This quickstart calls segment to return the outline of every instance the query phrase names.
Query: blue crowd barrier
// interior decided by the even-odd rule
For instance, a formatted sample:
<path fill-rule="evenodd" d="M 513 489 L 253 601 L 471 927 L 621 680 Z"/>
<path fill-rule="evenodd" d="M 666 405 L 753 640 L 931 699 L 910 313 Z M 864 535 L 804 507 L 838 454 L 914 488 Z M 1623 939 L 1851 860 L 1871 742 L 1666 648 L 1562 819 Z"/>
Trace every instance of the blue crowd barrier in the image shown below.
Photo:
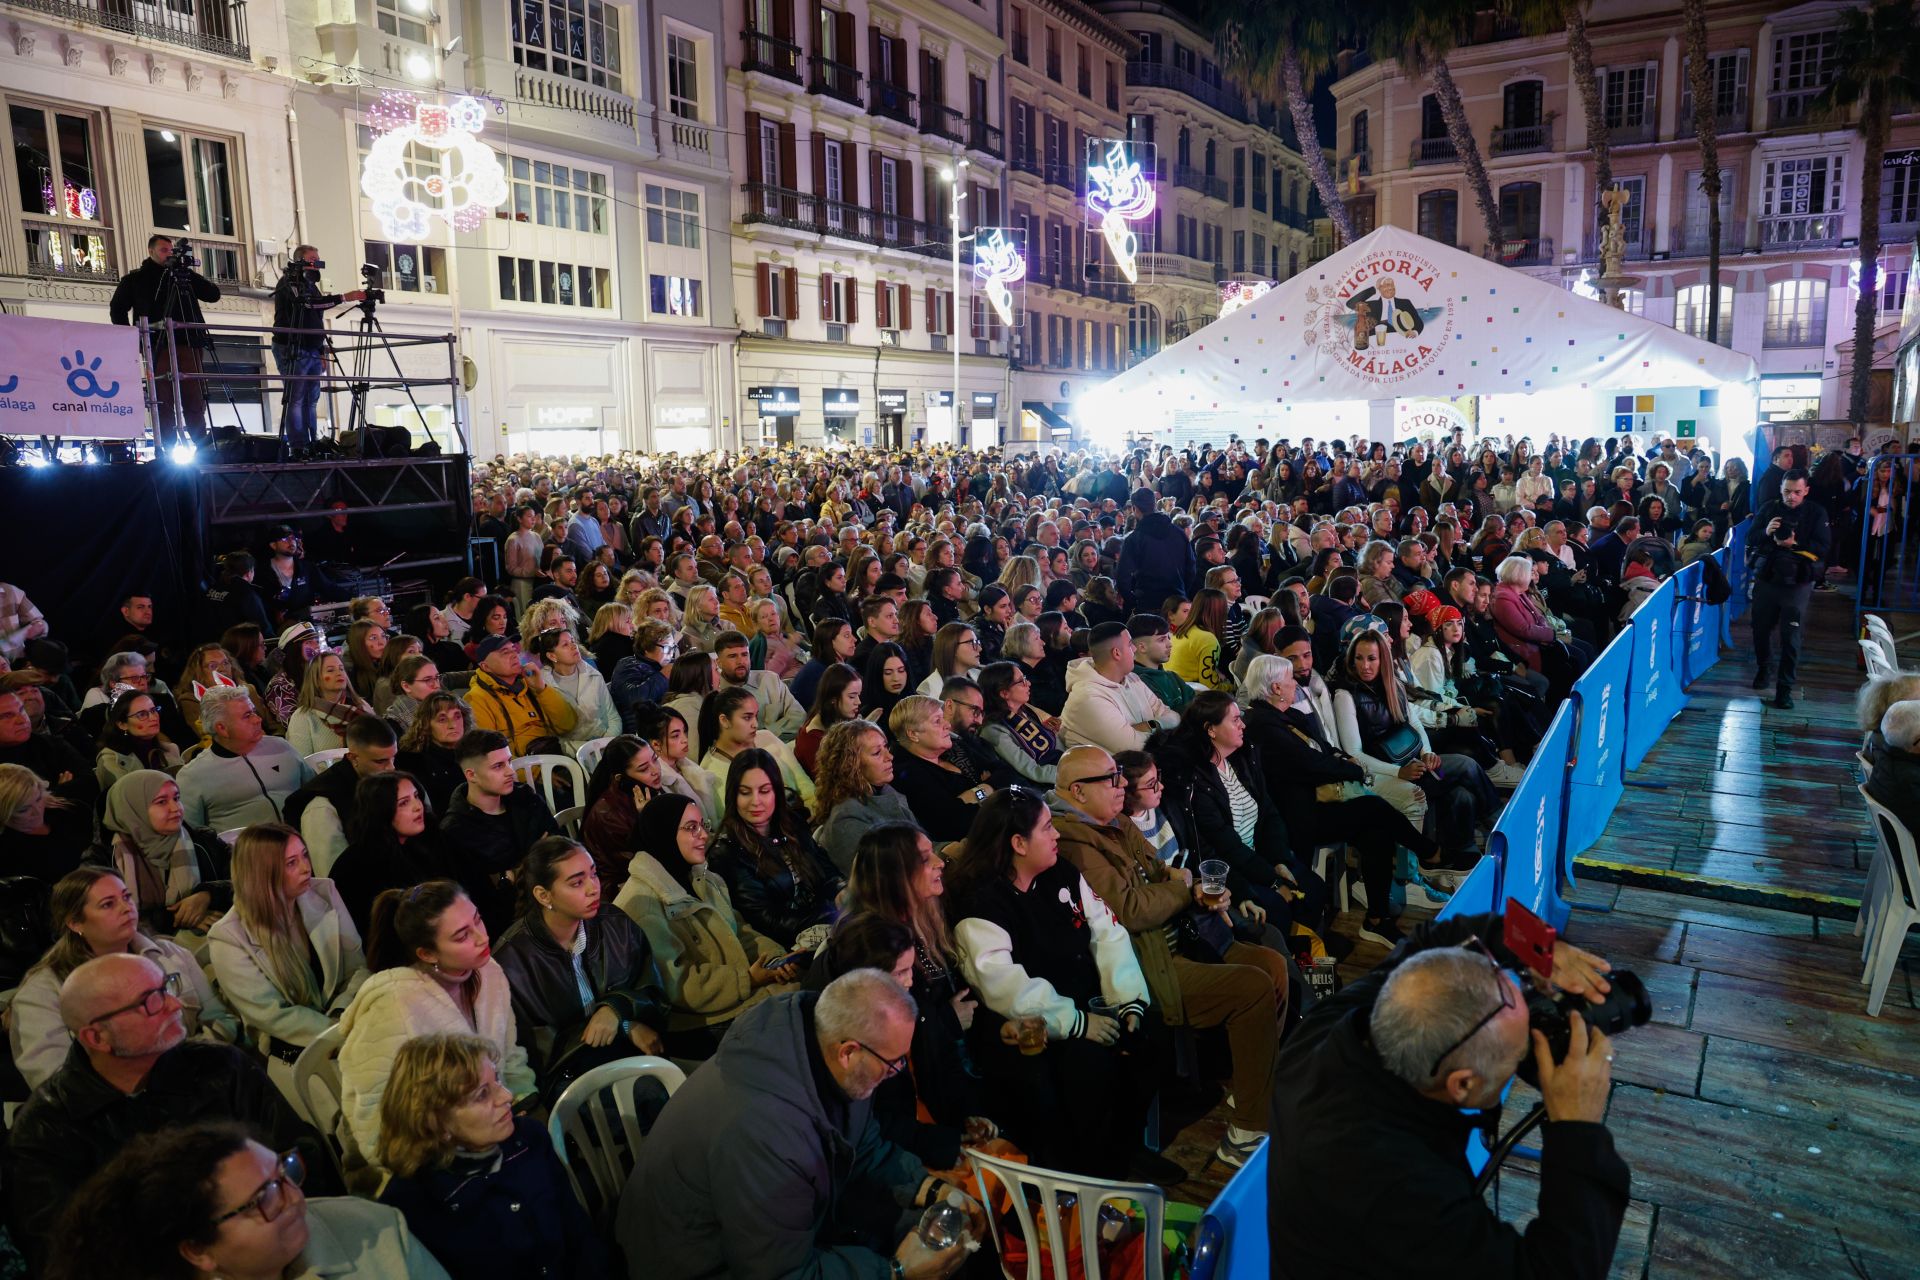
<path fill-rule="evenodd" d="M 1726 547 L 1719 554 L 1726 556 L 1722 564 L 1731 588 L 1731 593 L 1722 617 L 1722 641 L 1730 647 L 1733 642 L 1731 624 L 1745 614 L 1750 604 L 1750 571 L 1747 563 L 1746 548 L 1751 532 L 1752 521 L 1750 517 L 1733 528 Z"/>
<path fill-rule="evenodd" d="M 1713 605 L 1705 599 L 1706 578 L 1703 565 L 1697 562 L 1684 571 L 1693 575 L 1681 588 L 1687 598 L 1683 606 L 1681 627 L 1683 686 L 1690 686 L 1718 662 L 1722 637 L 1727 629 L 1724 616 L 1726 604 Z M 1724 574 L 1726 551 L 1722 549 L 1711 556 Z"/>
<path fill-rule="evenodd" d="M 1627 726 L 1625 769 L 1637 770 L 1657 742 L 1666 725 L 1684 707 L 1683 674 L 1676 665 L 1677 646 L 1675 640 L 1681 575 L 1675 574 L 1654 591 L 1633 614 L 1629 622 L 1633 637 L 1633 657 L 1629 677 L 1630 701 Z"/>
<path fill-rule="evenodd" d="M 1501 863 L 1500 903 L 1513 898 L 1556 927 L 1564 926 L 1567 910 L 1560 891 L 1560 864 L 1566 796 L 1566 766 L 1572 751 L 1574 704 L 1570 700 L 1559 705 L 1519 786 L 1511 794 L 1493 830 L 1494 853 Z"/>
<path fill-rule="evenodd" d="M 1571 689 L 1576 715 L 1573 756 L 1570 766 L 1563 863 L 1570 863 L 1573 856 L 1592 846 L 1601 836 L 1624 790 L 1624 761 L 1628 706 L 1631 699 L 1629 679 L 1633 653 L 1633 632 L 1629 627 L 1615 636 Z"/>
<path fill-rule="evenodd" d="M 1267 1225 L 1269 1140 L 1261 1144 L 1208 1207 L 1197 1235 L 1190 1280 L 1268 1280 L 1270 1269 Z"/>

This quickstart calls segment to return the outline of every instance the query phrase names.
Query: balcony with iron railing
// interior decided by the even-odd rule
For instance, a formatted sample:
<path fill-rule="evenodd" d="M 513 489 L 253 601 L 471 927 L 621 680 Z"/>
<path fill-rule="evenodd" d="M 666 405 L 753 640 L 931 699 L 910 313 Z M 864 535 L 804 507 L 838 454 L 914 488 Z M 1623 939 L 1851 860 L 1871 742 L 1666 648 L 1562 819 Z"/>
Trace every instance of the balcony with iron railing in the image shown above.
<path fill-rule="evenodd" d="M 119 276 L 113 261 L 112 236 L 103 229 L 38 220 L 23 218 L 27 256 L 27 273 L 32 276 L 114 284 Z"/>
<path fill-rule="evenodd" d="M 1174 179 L 1175 185 L 1199 192 L 1204 195 L 1224 203 L 1229 200 L 1230 186 L 1226 179 L 1220 176 L 1206 173 L 1200 168 L 1187 164 L 1176 164 L 1174 168 Z"/>
<path fill-rule="evenodd" d="M 1771 127 L 1789 127 L 1815 124 L 1819 122 L 1818 100 L 1824 91 L 1824 87 L 1814 87 L 1768 93 L 1768 122 Z"/>
<path fill-rule="evenodd" d="M 1274 217 L 1274 221 L 1293 230 L 1307 231 L 1311 230 L 1311 222 L 1306 213 L 1302 211 L 1284 207 L 1276 210 Z"/>
<path fill-rule="evenodd" d="M 1217 277 L 1212 263 L 1177 253 L 1151 252 L 1140 254 L 1137 259 L 1139 279 L 1140 283 L 1149 283 L 1157 279 L 1175 280 L 1210 285 L 1216 283 Z"/>
<path fill-rule="evenodd" d="M 917 127 L 915 110 L 916 96 L 903 86 L 875 79 L 869 86 L 869 113 Z"/>
<path fill-rule="evenodd" d="M 244 0 L 170 0 L 166 4 L 140 2 L 136 0 L 6 0 L 8 6 L 35 11 L 74 23 L 97 27 L 138 38 L 152 39 L 211 54 L 249 62 L 251 58 Z"/>
<path fill-rule="evenodd" d="M 1625 243 L 1623 261 L 1630 262 L 1644 262 L 1650 260 L 1652 254 L 1653 233 L 1651 228 L 1644 228 L 1637 238 L 1629 238 Z M 1600 260 L 1600 242 L 1597 232 L 1589 235 L 1583 242 L 1578 258 L 1579 263 L 1586 265 L 1597 264 Z"/>
<path fill-rule="evenodd" d="M 965 123 L 963 113 L 956 109 L 938 103 L 926 102 L 920 106 L 920 128 L 923 133 L 944 138 L 957 143 L 965 141 Z"/>
<path fill-rule="evenodd" d="M 945 223 L 930 223 L 842 201 L 835 201 L 789 188 L 760 183 L 742 184 L 742 200 L 738 220 L 745 224 L 760 224 L 842 238 L 934 257 L 945 257 L 951 252 Z"/>
<path fill-rule="evenodd" d="M 1077 193 L 1079 189 L 1080 171 L 1075 165 L 1058 162 L 1044 164 L 1041 175 L 1048 184 L 1058 186 Z"/>
<path fill-rule="evenodd" d="M 1639 119 L 1609 124 L 1609 137 L 1611 145 L 1619 146 L 1649 143 L 1657 141 L 1657 118 L 1650 113 Z"/>
<path fill-rule="evenodd" d="M 1028 174 L 1037 178 L 1045 178 L 1045 168 L 1037 152 L 1029 151 L 1023 152 L 1016 150 L 1011 158 L 1011 165 L 1016 172 Z"/>
<path fill-rule="evenodd" d="M 1491 154 L 1497 157 L 1545 151 L 1551 147 L 1551 125 L 1544 123 L 1530 125 L 1497 127 L 1493 130 L 1491 140 Z"/>
<path fill-rule="evenodd" d="M 1126 65 L 1126 82 L 1130 87 L 1163 88 L 1180 92 L 1237 122 L 1246 123 L 1249 117 L 1244 97 L 1229 87 L 1211 84 L 1193 73 L 1166 63 L 1129 60 Z"/>
<path fill-rule="evenodd" d="M 667 115 L 660 118 L 660 148 L 663 159 L 724 171 L 728 168 L 727 135 L 717 128 L 698 121 Z"/>
<path fill-rule="evenodd" d="M 1763 217 L 1759 220 L 1760 248 L 1765 249 L 1837 247 L 1842 239 L 1843 225 L 1841 214 L 1831 213 L 1816 215 L 1795 215 Z"/>
<path fill-rule="evenodd" d="M 856 66 L 832 60 L 816 54 L 809 57 L 809 88 L 811 92 L 824 95 L 859 106 L 863 105 L 860 89 L 862 74 Z"/>
<path fill-rule="evenodd" d="M 1542 266 L 1555 262 L 1553 237 L 1535 235 L 1527 237 L 1503 237 L 1487 246 L 1483 251 L 1484 258 L 1512 267 Z"/>
<path fill-rule="evenodd" d="M 978 118 L 973 118 L 968 121 L 968 131 L 967 144 L 970 149 L 999 158 L 1004 157 L 1004 135 L 1002 129 Z"/>
<path fill-rule="evenodd" d="M 1674 259 L 1710 257 L 1710 242 L 1708 227 L 1703 222 L 1700 226 L 1682 225 L 1675 238 L 1669 254 Z M 1720 249 L 1722 256 L 1738 255 L 1746 246 L 1746 228 L 1743 220 L 1723 219 L 1721 230 Z"/>
<path fill-rule="evenodd" d="M 1338 179 L 1344 180 L 1351 176 L 1370 176 L 1372 172 L 1371 161 L 1371 149 L 1367 148 L 1348 153 L 1340 158 L 1336 175 Z"/>
<path fill-rule="evenodd" d="M 1826 342 L 1827 318 L 1825 304 L 1809 307 L 1805 313 L 1794 312 L 1768 316 L 1763 331 L 1763 347 L 1774 348 L 1822 347 Z"/>
<path fill-rule="evenodd" d="M 1714 120 L 1715 133 L 1721 136 L 1744 133 L 1750 130 L 1750 102 L 1746 92 L 1742 91 L 1728 99 L 1716 101 Z M 1679 140 L 1690 140 L 1696 135 L 1693 106 L 1691 98 L 1684 98 L 1678 115 L 1675 136 Z"/>
<path fill-rule="evenodd" d="M 1411 145 L 1409 164 L 1413 166 L 1432 164 L 1456 163 L 1459 159 L 1451 137 L 1417 138 Z"/>
<path fill-rule="evenodd" d="M 742 33 L 745 50 L 742 70 L 749 72 L 760 72 L 797 84 L 801 81 L 800 69 L 801 50 L 797 43 L 750 29 Z"/>

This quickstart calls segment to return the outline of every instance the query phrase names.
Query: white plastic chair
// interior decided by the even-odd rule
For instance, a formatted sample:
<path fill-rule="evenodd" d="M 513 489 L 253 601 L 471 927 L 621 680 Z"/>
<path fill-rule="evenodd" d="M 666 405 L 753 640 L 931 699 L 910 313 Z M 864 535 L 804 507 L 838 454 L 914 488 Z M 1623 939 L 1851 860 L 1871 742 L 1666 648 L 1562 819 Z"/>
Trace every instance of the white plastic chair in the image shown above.
<path fill-rule="evenodd" d="M 584 805 L 573 805 L 554 814 L 557 823 L 570 839 L 578 840 L 586 811 Z"/>
<path fill-rule="evenodd" d="M 583 800 L 586 793 L 587 774 L 578 761 L 568 756 L 553 754 L 544 754 L 512 758 L 511 766 L 518 780 L 528 785 L 538 785 L 550 811 L 557 813 L 565 807 L 557 802 L 554 779 L 556 772 L 566 773 L 572 784 L 571 797 L 576 800 Z"/>
<path fill-rule="evenodd" d="M 570 1084 L 550 1110 L 549 1137 L 566 1169 L 576 1197 L 600 1222 L 610 1221 L 635 1162 L 642 1137 L 635 1093 L 641 1080 L 658 1080 L 670 1097 L 686 1079 L 682 1069 L 664 1058 L 640 1055 L 593 1067 Z M 580 1165 L 584 1165 L 598 1203 L 589 1199 L 581 1183 Z"/>
<path fill-rule="evenodd" d="M 1897 669 L 1888 664 L 1883 648 L 1875 639 L 1861 638 L 1857 642 L 1863 655 L 1870 678 L 1878 678 L 1896 673 Z"/>
<path fill-rule="evenodd" d="M 605 749 L 612 740 L 611 735 L 593 739 L 580 744 L 574 751 L 579 762 L 589 775 L 595 771 Z"/>
<path fill-rule="evenodd" d="M 1270 600 L 1267 596 L 1252 595 L 1243 597 L 1240 603 L 1244 612 L 1250 616 L 1256 614 L 1269 606 Z"/>
<path fill-rule="evenodd" d="M 1145 1217 L 1144 1280 L 1162 1280 L 1164 1275 L 1160 1244 L 1164 1231 L 1165 1201 L 1163 1190 L 1151 1184 L 1133 1184 L 1065 1174 L 992 1157 L 971 1149 L 963 1149 L 973 1170 L 979 1202 L 986 1207 L 995 1240 L 1006 1239 L 985 1176 L 991 1173 L 1006 1187 L 1023 1240 L 1029 1243 L 1025 1274 L 1016 1274 L 1003 1259 L 1002 1271 L 1007 1280 L 1047 1280 L 1041 1264 L 1042 1250 L 1034 1244 L 1043 1237 L 1036 1225 L 1029 1193 L 1037 1195 L 1052 1263 L 1052 1280 L 1070 1280 L 1070 1275 L 1083 1273 L 1086 1280 L 1099 1280 L 1099 1205 L 1110 1202 L 1138 1202 Z M 1064 1246 L 1059 1197 L 1064 1193 L 1078 1197 L 1081 1268 L 1069 1273 L 1069 1248 Z"/>
<path fill-rule="evenodd" d="M 230 850 L 234 847 L 238 836 L 245 828 L 237 827 L 218 832 L 216 837 Z"/>
<path fill-rule="evenodd" d="M 1881 647 L 1888 665 L 1897 670 L 1900 666 L 1894 634 L 1884 618 L 1878 615 L 1863 615 L 1869 638 L 1874 641 Z"/>
<path fill-rule="evenodd" d="M 323 771 L 343 758 L 348 753 L 345 747 L 317 751 L 305 757 L 306 763 L 316 772 Z"/>
<path fill-rule="evenodd" d="M 1343 911 L 1351 910 L 1350 875 L 1347 864 L 1347 845 L 1343 842 L 1319 845 L 1313 853 L 1313 870 L 1329 887 L 1334 894 L 1338 910 Z"/>
<path fill-rule="evenodd" d="M 337 1023 L 320 1034 L 299 1056 L 294 1064 L 294 1089 L 301 1105 L 324 1140 L 337 1172 L 344 1178 L 345 1152 L 338 1136 L 343 1108 L 343 1093 L 337 1057 L 344 1043 L 344 1033 Z"/>
<path fill-rule="evenodd" d="M 1894 815 L 1861 787 L 1860 791 L 1873 819 L 1877 847 L 1875 868 L 1870 873 L 1856 932 L 1864 931 L 1868 938 L 1862 982 L 1870 987 L 1868 1015 L 1878 1017 L 1908 930 L 1920 922 L 1920 906 L 1916 899 L 1916 885 L 1920 885 L 1920 860 L 1913 833 Z"/>

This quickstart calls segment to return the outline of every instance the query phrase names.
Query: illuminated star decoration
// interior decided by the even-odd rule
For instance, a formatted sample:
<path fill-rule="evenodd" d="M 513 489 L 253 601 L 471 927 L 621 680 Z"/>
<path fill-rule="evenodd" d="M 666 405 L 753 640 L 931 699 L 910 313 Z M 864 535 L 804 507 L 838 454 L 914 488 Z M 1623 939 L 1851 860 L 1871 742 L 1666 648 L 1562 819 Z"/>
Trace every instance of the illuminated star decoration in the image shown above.
<path fill-rule="evenodd" d="M 1256 301 L 1274 288 L 1274 282 L 1266 280 L 1253 281 L 1227 281 L 1220 284 L 1221 300 L 1219 318 L 1223 319 L 1234 312 Z"/>
<path fill-rule="evenodd" d="M 1086 197 L 1089 208 L 1101 217 L 1101 230 L 1117 265 L 1130 284 L 1137 281 L 1138 238 L 1128 225 L 1147 216 L 1155 206 L 1153 185 L 1143 176 L 1139 162 L 1129 159 L 1124 143 L 1116 141 L 1110 145 L 1103 163 L 1090 165 L 1087 172 L 1090 188 Z"/>
<path fill-rule="evenodd" d="M 368 125 L 376 134 L 363 165 L 360 188 L 373 201 L 373 211 L 387 236 L 402 240 L 426 239 L 431 215 L 437 214 L 457 230 L 474 230 L 508 195 L 506 176 L 494 152 L 476 137 L 484 125 L 485 107 L 479 99 L 463 96 L 446 105 L 421 101 L 410 94 L 389 90 L 368 114 Z M 423 174 L 409 170 L 406 153 L 415 144 L 434 155 L 437 165 Z"/>
<path fill-rule="evenodd" d="M 1026 264 L 1017 247 L 1007 239 L 1004 229 L 995 228 L 988 237 L 975 243 L 973 270 L 976 289 L 984 292 L 1003 325 L 1011 327 L 1013 323 L 1012 296 L 1008 286 L 1023 279 L 1026 274 Z"/>

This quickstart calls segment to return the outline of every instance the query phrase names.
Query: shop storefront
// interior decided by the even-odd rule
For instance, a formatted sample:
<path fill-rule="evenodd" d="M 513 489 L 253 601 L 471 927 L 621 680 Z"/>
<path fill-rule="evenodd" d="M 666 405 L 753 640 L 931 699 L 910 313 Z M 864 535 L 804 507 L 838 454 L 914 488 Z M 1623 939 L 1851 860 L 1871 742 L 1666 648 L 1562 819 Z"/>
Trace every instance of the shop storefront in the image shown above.
<path fill-rule="evenodd" d="M 762 446 L 792 447 L 795 443 L 800 410 L 800 395 L 798 386 L 756 386 L 747 388 L 747 396 L 757 409 L 758 443 Z"/>
<path fill-rule="evenodd" d="M 877 407 L 875 437 L 874 443 L 883 448 L 892 449 L 905 448 L 908 437 L 908 392 L 904 389 L 880 389 L 876 396 Z"/>
<path fill-rule="evenodd" d="M 860 406 L 860 392 L 846 388 L 831 388 L 822 391 L 822 408 L 826 446 L 830 448 L 843 448 L 852 446 L 858 439 L 858 418 Z"/>

